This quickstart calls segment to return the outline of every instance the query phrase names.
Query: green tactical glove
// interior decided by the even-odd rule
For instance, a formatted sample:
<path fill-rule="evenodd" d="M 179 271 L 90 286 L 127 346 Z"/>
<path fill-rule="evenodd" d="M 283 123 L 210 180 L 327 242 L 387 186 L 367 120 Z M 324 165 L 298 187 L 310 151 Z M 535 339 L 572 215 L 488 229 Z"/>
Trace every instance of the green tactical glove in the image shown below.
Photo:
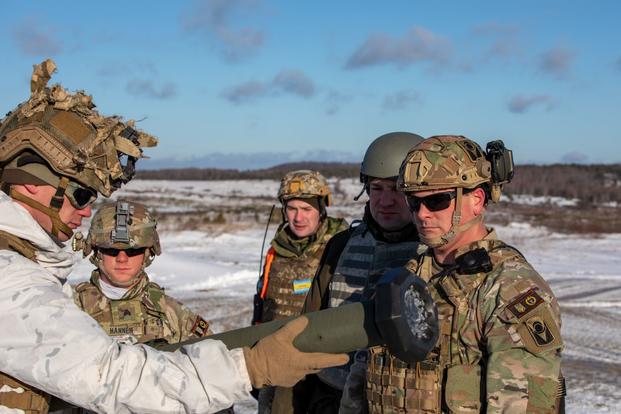
<path fill-rule="evenodd" d="M 293 344 L 294 339 L 303 331 L 308 324 L 308 318 L 301 316 L 288 323 L 276 332 L 264 338 L 251 348 L 244 347 L 244 354 L 247 368 L 252 385 L 258 389 L 269 385 L 289 387 L 294 385 L 306 375 L 318 372 L 324 368 L 346 364 L 349 360 L 348 354 L 308 353 L 299 351 Z"/>

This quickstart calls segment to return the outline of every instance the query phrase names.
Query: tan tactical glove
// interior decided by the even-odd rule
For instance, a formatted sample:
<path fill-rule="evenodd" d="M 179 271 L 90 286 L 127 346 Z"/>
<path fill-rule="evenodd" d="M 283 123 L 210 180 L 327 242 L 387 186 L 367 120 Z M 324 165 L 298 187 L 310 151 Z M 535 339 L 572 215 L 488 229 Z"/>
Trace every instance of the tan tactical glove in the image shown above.
<path fill-rule="evenodd" d="M 271 385 L 291 387 L 308 374 L 316 373 L 321 369 L 328 367 L 343 365 L 349 361 L 348 354 L 308 353 L 299 351 L 293 344 L 293 340 L 304 330 L 308 323 L 308 318 L 301 316 L 288 323 L 276 332 L 264 338 L 251 348 L 245 347 L 243 348 L 247 368 L 252 385 L 256 388 L 260 388 Z"/>

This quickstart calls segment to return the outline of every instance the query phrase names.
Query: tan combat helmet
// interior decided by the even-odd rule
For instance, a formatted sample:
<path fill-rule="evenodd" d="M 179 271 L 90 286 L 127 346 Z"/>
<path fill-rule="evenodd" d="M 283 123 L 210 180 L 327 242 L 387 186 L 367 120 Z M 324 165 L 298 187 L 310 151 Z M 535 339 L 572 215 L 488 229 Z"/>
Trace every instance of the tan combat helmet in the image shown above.
<path fill-rule="evenodd" d="M 31 83 L 31 96 L 6 116 L 0 123 L 0 166 L 2 173 L 0 179 L 4 191 L 14 198 L 48 215 L 52 221 L 52 234 L 58 236 L 61 232 L 71 236 L 74 232 L 57 216 L 66 193 L 73 205 L 76 186 L 80 191 L 82 201 L 76 207 L 85 208 L 89 201 L 83 190 L 91 193 L 91 203 L 99 192 L 107 197 L 124 183 L 128 182 L 134 175 L 136 159 L 143 157 L 141 147 L 155 146 L 158 142 L 155 137 L 136 130 L 132 121 L 124 122 L 117 116 L 104 117 L 97 112 L 90 96 L 81 91 L 71 95 L 59 83 L 48 88 L 47 84 L 56 69 L 55 63 L 49 59 L 34 67 Z M 57 190 L 49 208 L 8 188 L 12 184 L 53 185 Z"/>
<path fill-rule="evenodd" d="M 319 198 L 320 213 L 325 214 L 325 207 L 332 205 L 332 196 L 327 181 L 323 175 L 317 171 L 307 170 L 298 170 L 287 173 L 282 179 L 278 193 L 278 198 L 284 207 L 287 200 L 294 199 Z"/>
<path fill-rule="evenodd" d="M 118 201 L 101 206 L 92 219 L 88 235 L 83 241 L 76 233 L 75 250 L 82 249 L 84 257 L 88 256 L 93 250 L 94 252 L 90 259 L 101 271 L 101 254 L 100 249 L 117 249 L 122 250 L 147 248 L 142 268 L 147 267 L 153 260 L 155 256 L 161 254 L 161 248 L 157 228 L 156 220 L 143 204 L 126 201 Z"/>
<path fill-rule="evenodd" d="M 502 185 L 509 182 L 513 176 L 513 165 L 512 152 L 505 148 L 502 141 L 495 141 L 488 143 L 486 152 L 475 142 L 463 136 L 444 135 L 430 137 L 411 149 L 401 166 L 397 186 L 399 190 L 406 193 L 423 191 L 449 189 L 456 189 L 456 201 L 452 219 L 452 227 L 447 233 L 436 239 L 426 240 L 422 237 L 423 242 L 432 247 L 439 247 L 454 238 L 457 233 L 466 230 L 482 219 L 482 215 L 460 226 L 462 197 L 464 192 L 482 186 L 493 203 L 500 199 Z"/>

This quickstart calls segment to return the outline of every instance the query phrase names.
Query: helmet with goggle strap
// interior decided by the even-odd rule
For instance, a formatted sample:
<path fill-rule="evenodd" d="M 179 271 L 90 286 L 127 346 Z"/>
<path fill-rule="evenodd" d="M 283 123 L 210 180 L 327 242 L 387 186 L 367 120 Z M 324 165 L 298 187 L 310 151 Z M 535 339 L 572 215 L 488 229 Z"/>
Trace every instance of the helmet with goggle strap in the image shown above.
<path fill-rule="evenodd" d="M 97 193 L 107 196 L 134 177 L 136 160 L 143 157 L 142 147 L 156 146 L 157 138 L 136 130 L 132 121 L 124 122 L 117 116 L 104 117 L 97 112 L 90 96 L 81 91 L 71 94 L 58 84 L 46 87 L 56 69 L 54 62 L 49 59 L 34 67 L 31 83 L 31 96 L 6 116 L 0 123 L 0 160 L 2 189 L 13 198 L 47 214 L 52 222 L 52 234 L 58 237 L 62 232 L 70 237 L 74 232 L 58 217 L 66 194 L 75 208 L 84 208 L 96 198 Z M 10 188 L 12 184 L 50 185 L 58 189 L 48 207 Z"/>
<path fill-rule="evenodd" d="M 89 260 L 103 272 L 102 259 L 102 251 L 109 249 L 124 250 L 145 249 L 145 254 L 141 270 L 151 264 L 155 256 L 161 254 L 161 249 L 157 227 L 157 221 L 144 205 L 139 203 L 119 200 L 119 201 L 101 206 L 93 216 L 87 237 L 83 239 L 81 235 L 76 234 L 73 245 L 74 250 L 82 250 L 85 258 L 92 252 L 94 253 Z M 118 284 L 117 280 L 106 274 L 106 276 Z M 126 285 L 131 285 L 134 281 L 128 281 Z"/>
<path fill-rule="evenodd" d="M 513 163 L 512 152 L 506 148 L 501 140 L 488 143 L 485 153 L 476 142 L 462 136 L 455 136 L 445 135 L 430 137 L 411 149 L 401 166 L 397 186 L 400 191 L 407 193 L 434 190 L 455 189 L 455 208 L 452 218 L 452 226 L 448 232 L 437 238 L 428 239 L 421 235 L 421 240 L 431 247 L 438 247 L 447 243 L 455 237 L 457 233 L 463 232 L 482 220 L 482 214 L 465 223 L 461 223 L 461 205 L 464 192 L 482 186 L 488 191 L 492 202 L 497 202 L 500 198 L 502 186 L 506 183 L 510 182 L 513 176 Z"/>

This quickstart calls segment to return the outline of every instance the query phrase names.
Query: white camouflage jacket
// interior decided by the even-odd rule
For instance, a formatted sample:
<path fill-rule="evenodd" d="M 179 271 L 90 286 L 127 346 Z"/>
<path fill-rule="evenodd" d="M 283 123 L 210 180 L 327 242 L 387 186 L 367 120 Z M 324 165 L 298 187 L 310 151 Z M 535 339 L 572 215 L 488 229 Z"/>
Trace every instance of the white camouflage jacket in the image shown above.
<path fill-rule="evenodd" d="M 67 279 L 73 264 L 73 254 L 62 250 L 36 222 L 25 209 L 0 192 L 0 229 L 33 243 L 37 249 L 37 264 L 10 250 L 0 250 L 0 371 L 69 402 L 101 413 L 206 413 L 221 410 L 248 396 L 251 386 L 241 349 L 227 350 L 222 342 L 208 339 L 173 353 L 159 352 L 146 346 L 120 344 L 106 334 L 93 319 L 75 306 Z"/>

